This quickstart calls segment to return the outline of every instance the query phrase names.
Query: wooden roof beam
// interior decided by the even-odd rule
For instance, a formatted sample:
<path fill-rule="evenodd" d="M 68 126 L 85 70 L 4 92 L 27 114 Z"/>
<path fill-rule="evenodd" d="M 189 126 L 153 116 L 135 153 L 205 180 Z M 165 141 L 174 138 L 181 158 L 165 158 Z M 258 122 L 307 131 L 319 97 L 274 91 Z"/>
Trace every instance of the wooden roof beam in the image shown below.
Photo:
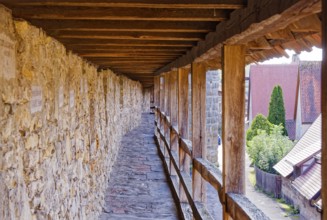
<path fill-rule="evenodd" d="M 191 41 L 197 41 L 201 40 L 205 38 L 205 33 L 192 33 L 170 32 L 140 32 L 134 31 L 136 32 L 122 31 L 92 31 L 92 33 L 89 31 L 64 31 L 66 30 L 56 31 L 53 30 L 48 32 L 51 35 L 56 36 L 56 38 L 67 39 L 72 39 L 70 38 L 79 39 L 102 39 L 106 40 L 111 39 L 136 40 L 168 40 Z"/>
<path fill-rule="evenodd" d="M 192 48 L 187 54 L 177 59 L 171 63 L 163 67 L 154 74 L 157 75 L 169 71 L 173 68 L 179 68 L 188 65 L 203 55 L 211 49 L 221 50 L 222 44 L 245 44 L 256 39 L 260 36 L 263 36 L 275 30 L 281 29 L 286 27 L 293 22 L 312 14 L 321 12 L 321 1 L 317 0 L 291 0 L 293 1 L 277 0 L 272 1 L 268 0 L 262 0 L 260 1 L 251 1 L 251 4 L 246 8 L 238 10 L 231 14 L 230 20 L 219 23 L 216 28 L 216 32 L 210 33 L 206 36 L 206 40 L 199 42 L 197 46 Z"/>
<path fill-rule="evenodd" d="M 177 9 L 167 8 L 110 8 L 106 7 L 101 8 L 89 7 L 74 7 L 42 6 L 20 6 L 12 8 L 15 17 L 22 17 L 30 19 L 45 19 L 68 20 L 115 20 L 144 21 L 144 20 L 155 21 L 222 21 L 227 19 L 229 14 L 229 10 L 217 9 L 213 8 L 207 9 L 189 9 L 181 8 Z"/>
<path fill-rule="evenodd" d="M 134 31 L 157 32 L 183 32 L 181 33 L 189 32 L 204 33 L 215 30 L 216 22 L 207 22 L 185 21 L 172 22 L 166 21 L 110 21 L 88 20 L 65 20 L 64 22 L 60 20 L 50 20 L 28 19 L 32 24 L 36 26 L 41 27 L 48 31 L 55 30 L 57 31 L 62 30 L 89 31 L 129 31 L 136 32 Z"/>
<path fill-rule="evenodd" d="M 242 0 L 200 0 L 202 1 L 194 0 L 178 0 L 180 1 L 172 0 L 158 0 L 154 1 L 144 0 L 113 0 L 109 1 L 101 0 L 95 0 L 91 1 L 87 0 L 51 0 L 47 1 L 41 0 L 29 0 L 28 2 L 19 0 L 4 0 L 5 3 L 11 6 L 76 6 L 99 7 L 114 7 L 137 8 L 187 8 L 192 9 L 205 8 L 228 9 L 237 9 L 245 6 L 246 1 Z"/>

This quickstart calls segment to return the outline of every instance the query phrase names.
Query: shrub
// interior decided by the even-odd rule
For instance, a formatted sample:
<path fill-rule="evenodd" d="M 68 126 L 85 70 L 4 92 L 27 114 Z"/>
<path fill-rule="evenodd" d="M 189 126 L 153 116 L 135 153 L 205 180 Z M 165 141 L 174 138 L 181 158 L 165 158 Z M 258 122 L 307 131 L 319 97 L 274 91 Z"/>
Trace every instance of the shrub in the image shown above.
<path fill-rule="evenodd" d="M 258 114 L 254 119 L 252 123 L 250 128 L 247 131 L 246 136 L 246 140 L 249 141 L 253 139 L 257 134 L 258 136 L 258 130 L 264 130 L 268 135 L 270 132 L 271 126 L 272 126 L 271 124 L 264 115 L 260 114 Z"/>
<path fill-rule="evenodd" d="M 272 167 L 283 158 L 293 146 L 293 142 L 289 140 L 287 136 L 283 136 L 283 127 L 280 125 L 273 125 L 270 130 L 270 134 L 263 130 L 258 130 L 258 134 L 252 140 L 248 142 L 248 146 L 247 150 L 250 157 L 255 166 L 264 171 L 269 173 L 276 174 L 276 172 Z"/>

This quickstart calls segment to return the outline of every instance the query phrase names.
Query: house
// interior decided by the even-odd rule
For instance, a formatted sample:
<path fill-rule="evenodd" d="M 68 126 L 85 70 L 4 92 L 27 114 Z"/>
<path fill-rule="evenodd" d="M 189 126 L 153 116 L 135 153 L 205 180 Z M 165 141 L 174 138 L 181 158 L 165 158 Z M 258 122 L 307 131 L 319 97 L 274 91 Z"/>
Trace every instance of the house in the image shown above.
<path fill-rule="evenodd" d="M 298 207 L 302 216 L 307 219 L 320 219 L 321 217 L 321 163 L 321 116 L 319 116 L 289 153 L 279 162 L 273 167 L 282 177 L 282 198 Z"/>
<path fill-rule="evenodd" d="M 270 98 L 273 88 L 277 85 L 281 85 L 283 92 L 284 103 L 285 109 L 286 127 L 290 140 L 299 140 L 308 128 L 318 116 L 320 113 L 321 99 L 321 90 L 320 86 L 321 82 L 321 61 L 298 61 L 294 56 L 292 64 L 250 65 L 250 90 L 249 115 L 250 123 L 256 115 L 260 113 L 268 117 L 268 113 Z"/>

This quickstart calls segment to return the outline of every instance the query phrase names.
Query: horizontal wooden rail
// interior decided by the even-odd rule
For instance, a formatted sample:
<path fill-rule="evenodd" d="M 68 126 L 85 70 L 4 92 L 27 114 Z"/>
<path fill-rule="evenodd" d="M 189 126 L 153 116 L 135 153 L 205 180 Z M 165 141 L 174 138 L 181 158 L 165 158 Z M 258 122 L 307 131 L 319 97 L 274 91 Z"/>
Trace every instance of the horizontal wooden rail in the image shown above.
<path fill-rule="evenodd" d="M 178 129 L 176 126 L 172 126 L 168 117 L 156 106 L 156 113 L 157 117 L 155 121 L 156 129 L 156 135 L 159 152 L 168 171 L 171 164 L 172 167 L 169 169 L 173 169 L 177 172 L 175 176 L 170 176 L 170 181 L 174 189 L 175 198 L 179 199 L 179 190 L 176 184 L 177 181 L 181 185 L 185 193 L 189 206 L 192 210 L 193 219 L 212 219 L 206 208 L 205 204 L 193 201 L 192 192 L 192 180 L 189 170 L 180 170 L 178 156 L 178 152 L 170 149 L 170 144 L 165 136 L 165 134 L 159 127 L 168 127 L 171 132 L 178 136 L 178 147 L 184 151 L 192 160 L 193 168 L 199 172 L 204 180 L 205 180 L 216 189 L 221 203 L 226 203 L 226 208 L 229 215 L 234 219 L 250 219 L 265 220 L 269 218 L 243 195 L 231 193 L 229 193 L 224 196 L 223 189 L 222 173 L 215 166 L 205 159 L 192 157 L 192 142 L 189 140 L 181 138 L 178 133 Z M 183 208 L 184 204 L 180 203 L 180 209 L 182 213 L 185 208 Z M 163 153 L 160 144 L 161 142 L 167 154 Z M 186 219 L 187 214 L 183 213 L 182 218 Z M 171 163 L 170 165 L 167 161 L 168 156 Z"/>
<path fill-rule="evenodd" d="M 193 161 L 194 169 L 196 169 L 207 182 L 211 185 L 217 190 L 220 201 L 222 203 L 224 202 L 223 199 L 222 177 L 222 173 L 221 172 L 218 168 L 208 161 L 204 159 L 200 158 L 194 158 Z"/>

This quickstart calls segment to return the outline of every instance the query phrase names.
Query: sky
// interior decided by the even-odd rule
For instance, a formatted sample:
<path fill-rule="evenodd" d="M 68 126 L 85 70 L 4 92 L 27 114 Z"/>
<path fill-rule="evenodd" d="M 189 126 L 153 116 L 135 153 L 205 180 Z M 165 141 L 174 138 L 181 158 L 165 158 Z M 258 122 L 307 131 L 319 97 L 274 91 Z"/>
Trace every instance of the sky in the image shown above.
<path fill-rule="evenodd" d="M 322 59 L 322 49 L 321 49 L 314 47 L 313 47 L 311 52 L 305 52 L 305 51 L 300 53 L 300 60 L 305 61 L 321 61 Z M 258 63 L 261 64 L 284 64 L 291 63 L 293 54 L 295 54 L 296 53 L 292 50 L 286 50 L 286 51 L 289 56 L 289 58 L 283 57 L 279 58 L 275 58 L 262 62 Z"/>

